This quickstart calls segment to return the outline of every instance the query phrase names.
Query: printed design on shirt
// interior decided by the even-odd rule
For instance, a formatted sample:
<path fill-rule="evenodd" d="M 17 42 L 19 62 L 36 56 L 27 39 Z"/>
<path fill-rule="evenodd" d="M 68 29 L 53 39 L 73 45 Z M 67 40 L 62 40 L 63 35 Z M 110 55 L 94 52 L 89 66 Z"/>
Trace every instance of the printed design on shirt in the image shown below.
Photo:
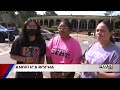
<path fill-rule="evenodd" d="M 104 53 L 96 52 L 92 50 L 90 50 L 87 55 L 89 56 L 86 58 L 90 59 L 90 62 L 89 63 L 93 64 L 98 63 L 100 62 L 96 62 L 98 61 L 102 61 L 100 63 L 103 62 L 108 58 L 109 54 L 110 53 Z"/>
<path fill-rule="evenodd" d="M 22 47 L 22 53 L 21 51 L 22 55 L 22 56 L 29 57 L 38 57 L 39 59 L 40 49 L 39 47 L 35 47 L 31 46 L 33 47 Z"/>
<path fill-rule="evenodd" d="M 51 51 L 52 54 L 64 57 L 66 58 L 70 58 L 70 52 L 67 50 L 62 49 L 53 47 Z"/>

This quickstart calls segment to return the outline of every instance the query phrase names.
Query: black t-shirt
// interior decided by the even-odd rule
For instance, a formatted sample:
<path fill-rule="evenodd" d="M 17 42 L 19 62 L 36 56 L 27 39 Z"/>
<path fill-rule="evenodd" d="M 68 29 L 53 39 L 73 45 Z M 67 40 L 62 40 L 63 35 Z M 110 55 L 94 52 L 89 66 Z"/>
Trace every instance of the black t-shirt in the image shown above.
<path fill-rule="evenodd" d="M 30 57 L 28 56 L 33 57 L 37 57 L 39 61 L 41 58 L 42 57 L 45 55 L 46 51 L 46 47 L 45 40 L 39 41 L 35 41 L 37 40 L 30 42 L 32 41 L 29 41 L 26 43 L 21 42 L 24 41 L 22 39 L 24 38 L 20 38 L 20 37 L 16 39 L 12 45 L 12 47 L 10 53 L 10 54 L 15 55 L 17 55 L 25 57 Z M 21 64 L 24 62 L 17 61 L 17 64 Z"/>

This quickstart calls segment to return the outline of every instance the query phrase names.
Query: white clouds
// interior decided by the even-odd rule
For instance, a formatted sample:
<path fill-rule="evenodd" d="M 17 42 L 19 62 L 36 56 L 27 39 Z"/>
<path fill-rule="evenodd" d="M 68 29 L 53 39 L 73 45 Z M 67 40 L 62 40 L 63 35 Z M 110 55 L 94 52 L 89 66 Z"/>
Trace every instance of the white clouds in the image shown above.
<path fill-rule="evenodd" d="M 70 14 L 75 15 L 104 15 L 105 11 L 57 11 L 55 12 L 59 15 L 72 15 Z"/>
<path fill-rule="evenodd" d="M 99 15 L 104 16 L 105 11 L 54 11 L 59 15 L 72 15 L 70 14 L 75 15 Z M 116 11 L 112 14 L 114 15 L 118 15 L 120 12 L 120 11 Z M 37 11 L 37 13 L 43 15 L 43 11 Z M 44 12 L 45 12 L 45 11 L 44 10 Z"/>

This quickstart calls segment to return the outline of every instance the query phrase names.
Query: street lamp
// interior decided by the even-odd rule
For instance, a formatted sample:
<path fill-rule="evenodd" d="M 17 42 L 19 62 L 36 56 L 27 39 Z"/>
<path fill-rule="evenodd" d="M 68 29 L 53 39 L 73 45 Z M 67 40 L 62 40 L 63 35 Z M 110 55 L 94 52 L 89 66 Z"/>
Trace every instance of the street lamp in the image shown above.
<path fill-rule="evenodd" d="M 112 15 L 113 11 L 107 11 L 105 14 L 104 12 L 105 16 L 109 16 L 110 14 L 110 24 L 112 20 Z"/>
<path fill-rule="evenodd" d="M 44 10 L 43 12 L 43 27 L 44 25 Z"/>
<path fill-rule="evenodd" d="M 111 22 L 112 17 L 112 13 L 111 11 L 110 20 L 110 24 Z"/>

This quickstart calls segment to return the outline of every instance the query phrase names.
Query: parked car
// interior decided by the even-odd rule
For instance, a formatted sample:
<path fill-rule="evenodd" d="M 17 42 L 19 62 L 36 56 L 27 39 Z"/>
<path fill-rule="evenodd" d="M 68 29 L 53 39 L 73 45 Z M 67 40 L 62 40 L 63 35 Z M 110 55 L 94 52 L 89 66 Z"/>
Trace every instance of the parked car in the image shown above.
<path fill-rule="evenodd" d="M 15 38 L 15 31 L 10 29 L 5 28 L 4 26 L 0 25 L 0 43 L 4 43 L 5 41 L 5 39 L 10 39 L 8 40 L 13 41 Z"/>
<path fill-rule="evenodd" d="M 6 29 L 11 30 L 15 30 L 15 27 L 9 27 Z"/>
<path fill-rule="evenodd" d="M 10 30 L 14 30 L 15 32 L 16 37 L 18 34 L 19 36 L 19 30 L 15 27 L 9 27 L 6 29 Z"/>
<path fill-rule="evenodd" d="M 41 33 L 45 41 L 46 40 L 50 40 L 53 36 L 54 38 L 55 34 L 47 30 L 43 29 L 41 29 Z M 21 37 L 23 34 L 21 30 L 19 34 Z"/>
<path fill-rule="evenodd" d="M 116 41 L 120 41 L 120 32 L 115 32 L 113 36 L 113 39 Z"/>
<path fill-rule="evenodd" d="M 49 40 L 55 36 L 55 34 L 47 30 L 43 29 L 41 29 L 41 33 L 43 37 L 45 40 Z"/>

